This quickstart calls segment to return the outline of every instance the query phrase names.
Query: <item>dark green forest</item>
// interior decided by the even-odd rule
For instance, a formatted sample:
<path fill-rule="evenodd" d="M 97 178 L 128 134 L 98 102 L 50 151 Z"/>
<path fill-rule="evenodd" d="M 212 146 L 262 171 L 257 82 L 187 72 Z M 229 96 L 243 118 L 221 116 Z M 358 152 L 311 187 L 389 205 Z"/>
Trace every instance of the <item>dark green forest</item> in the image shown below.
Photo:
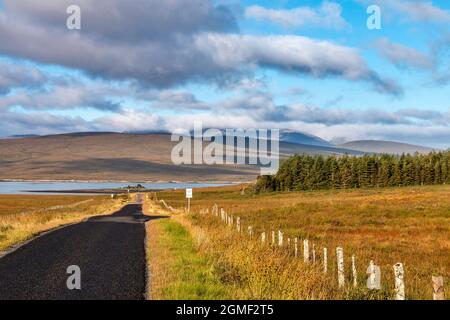
<path fill-rule="evenodd" d="M 331 156 L 327 157 L 321 156 L 297 155 L 284 161 L 276 175 L 272 176 L 259 176 L 255 188 L 257 192 L 276 191 L 294 191 L 307 190 L 363 188 L 422 185 L 450 184 L 450 151 L 444 152 L 435 152 L 425 155 L 418 154 L 397 156 L 391 155 L 341 156 Z"/>

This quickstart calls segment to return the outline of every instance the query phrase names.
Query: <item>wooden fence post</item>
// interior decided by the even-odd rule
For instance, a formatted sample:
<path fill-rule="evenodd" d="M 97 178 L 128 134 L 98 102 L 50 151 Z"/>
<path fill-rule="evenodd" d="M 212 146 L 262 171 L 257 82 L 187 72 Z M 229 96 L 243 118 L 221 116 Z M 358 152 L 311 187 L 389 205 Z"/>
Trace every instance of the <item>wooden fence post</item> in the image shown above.
<path fill-rule="evenodd" d="M 338 278 L 338 282 L 339 288 L 340 288 L 344 287 L 345 283 L 345 278 L 344 261 L 344 257 L 343 248 L 341 247 L 337 247 L 336 250 Z"/>
<path fill-rule="evenodd" d="M 313 244 L 312 247 L 312 263 L 315 264 L 316 260 L 316 255 L 315 244 Z"/>
<path fill-rule="evenodd" d="M 278 232 L 278 246 L 281 247 L 283 246 L 283 234 L 280 229 Z"/>
<path fill-rule="evenodd" d="M 264 244 L 266 240 L 266 233 L 264 232 L 262 232 L 261 236 L 261 240 L 262 244 Z"/>
<path fill-rule="evenodd" d="M 236 226 L 238 234 L 239 233 L 241 232 L 240 217 L 237 217 L 236 222 Z"/>
<path fill-rule="evenodd" d="M 250 226 L 248 228 L 248 233 L 251 238 L 253 235 L 253 228 L 254 227 Z"/>
<path fill-rule="evenodd" d="M 304 261 L 305 263 L 309 263 L 310 256 L 309 255 L 309 242 L 306 238 L 303 242 L 304 256 Z"/>
<path fill-rule="evenodd" d="M 327 273 L 328 269 L 328 263 L 327 248 L 323 248 L 323 267 L 324 273 Z"/>
<path fill-rule="evenodd" d="M 441 276 L 436 276 L 438 277 L 432 276 L 433 296 L 433 300 L 445 300 L 444 283 L 443 277 Z"/>
<path fill-rule="evenodd" d="M 294 246 L 295 246 L 294 250 L 294 254 L 295 258 L 298 258 L 298 239 L 297 236 L 294 240 Z"/>
<path fill-rule="evenodd" d="M 289 237 L 287 240 L 287 245 L 289 249 L 291 243 L 291 239 Z"/>
<path fill-rule="evenodd" d="M 367 269 L 366 274 L 368 274 L 369 275 L 367 281 L 367 288 L 371 290 L 380 290 L 381 288 L 381 271 L 380 267 L 375 265 L 373 260 L 371 260 Z"/>
<path fill-rule="evenodd" d="M 357 288 L 357 277 L 356 260 L 355 255 L 352 255 L 352 267 L 353 283 L 353 287 Z"/>
<path fill-rule="evenodd" d="M 395 300 L 405 300 L 405 292 L 404 275 L 404 271 L 403 264 L 402 263 L 398 263 L 393 266 L 394 270 L 395 278 Z"/>
<path fill-rule="evenodd" d="M 276 244 L 275 243 L 275 232 L 276 231 L 272 230 L 271 235 L 272 241 L 272 245 Z"/>

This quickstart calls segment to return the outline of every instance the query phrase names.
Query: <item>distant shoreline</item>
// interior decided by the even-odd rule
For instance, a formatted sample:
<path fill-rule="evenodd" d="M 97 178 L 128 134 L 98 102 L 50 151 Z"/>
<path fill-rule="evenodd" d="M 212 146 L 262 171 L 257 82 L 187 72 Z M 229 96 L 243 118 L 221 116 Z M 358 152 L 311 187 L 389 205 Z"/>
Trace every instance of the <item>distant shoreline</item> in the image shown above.
<path fill-rule="evenodd" d="M 132 181 L 110 180 L 44 180 L 10 179 L 0 179 L 0 182 L 12 183 L 16 182 L 31 183 L 113 183 L 136 184 L 196 184 L 206 184 L 204 183 L 213 184 L 234 184 L 251 183 L 255 181 L 234 181 L 230 180 L 218 181 L 165 181 L 161 180 L 155 181 Z"/>
<path fill-rule="evenodd" d="M 40 194 L 80 194 L 99 195 L 114 194 L 114 195 L 118 194 L 139 193 L 146 193 L 160 191 L 162 190 L 153 189 L 133 190 L 129 192 L 125 189 L 75 189 L 73 190 L 23 190 L 24 192 Z"/>

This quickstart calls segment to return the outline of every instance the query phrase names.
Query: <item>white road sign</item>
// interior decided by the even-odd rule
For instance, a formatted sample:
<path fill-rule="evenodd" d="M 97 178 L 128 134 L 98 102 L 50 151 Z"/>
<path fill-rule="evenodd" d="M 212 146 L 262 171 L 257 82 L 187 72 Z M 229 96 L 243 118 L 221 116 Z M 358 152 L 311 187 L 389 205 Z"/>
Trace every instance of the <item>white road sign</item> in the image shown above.
<path fill-rule="evenodd" d="M 186 198 L 188 199 L 192 199 L 193 197 L 193 192 L 192 188 L 188 188 L 187 190 L 186 188 Z"/>

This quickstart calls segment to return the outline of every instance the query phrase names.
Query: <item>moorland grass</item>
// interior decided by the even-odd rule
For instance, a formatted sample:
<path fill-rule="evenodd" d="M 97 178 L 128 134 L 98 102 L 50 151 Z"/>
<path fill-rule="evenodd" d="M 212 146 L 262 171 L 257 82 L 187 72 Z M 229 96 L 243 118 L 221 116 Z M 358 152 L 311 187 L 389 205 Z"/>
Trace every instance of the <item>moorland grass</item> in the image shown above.
<path fill-rule="evenodd" d="M 450 186 L 436 186 L 346 190 L 337 190 L 263 194 L 241 193 L 242 186 L 218 188 L 196 189 L 191 204 L 193 213 L 212 206 L 216 203 L 230 214 L 240 217 L 244 230 L 251 224 L 257 237 L 264 231 L 268 234 L 273 230 L 282 229 L 285 238 L 309 239 L 316 246 L 318 263 L 322 257 L 322 248 L 327 247 L 329 254 L 329 273 L 332 278 L 327 285 L 323 285 L 327 280 L 320 277 L 321 270 L 316 270 L 317 276 L 309 272 L 315 266 L 304 266 L 300 261 L 293 261 L 299 266 L 292 266 L 292 249 L 281 251 L 260 247 L 258 239 L 251 240 L 234 235 L 216 219 L 195 213 L 186 219 L 196 230 L 203 232 L 201 250 L 211 256 L 224 279 L 237 289 L 235 296 L 242 298 L 342 299 L 392 299 L 394 286 L 392 266 L 398 262 L 404 263 L 407 299 L 432 299 L 431 275 L 441 275 L 445 277 L 446 292 L 450 292 L 449 280 L 450 276 Z M 335 249 L 338 245 L 343 247 L 346 261 L 346 278 L 349 288 L 344 292 L 336 291 L 336 265 Z M 382 292 L 371 292 L 365 289 L 366 270 L 371 259 L 382 268 Z M 186 205 L 183 191 L 158 192 L 158 198 L 163 199 L 171 206 L 182 208 Z M 350 288 L 351 277 L 350 256 L 355 255 L 359 275 L 357 289 Z M 309 283 L 306 287 L 291 279 L 300 279 L 302 283 Z M 261 289 L 264 283 L 269 289 Z M 282 259 L 287 255 L 288 261 Z"/>

